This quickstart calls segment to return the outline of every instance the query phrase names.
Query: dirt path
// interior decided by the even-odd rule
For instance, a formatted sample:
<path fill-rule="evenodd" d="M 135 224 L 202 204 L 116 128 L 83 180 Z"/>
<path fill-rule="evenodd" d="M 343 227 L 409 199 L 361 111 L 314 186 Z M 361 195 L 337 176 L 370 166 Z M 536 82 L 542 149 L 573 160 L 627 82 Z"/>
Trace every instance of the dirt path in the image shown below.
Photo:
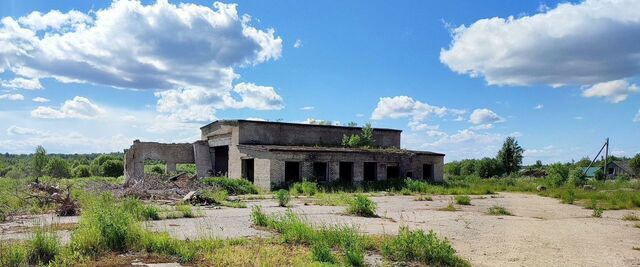
<path fill-rule="evenodd" d="M 305 199 L 293 199 L 293 210 L 314 224 L 353 224 L 366 233 L 396 233 L 400 226 L 406 225 L 414 229 L 434 230 L 438 235 L 449 238 L 460 255 L 471 262 L 474 266 L 640 266 L 640 251 L 632 249 L 640 246 L 640 229 L 634 227 L 635 222 L 620 220 L 624 215 L 633 212 L 640 216 L 640 210 L 605 211 L 602 218 L 591 218 L 591 211 L 574 205 L 559 204 L 558 200 L 529 194 L 502 193 L 497 196 L 474 196 L 470 206 L 455 205 L 461 210 L 455 212 L 437 211 L 450 203 L 452 196 L 433 196 L 434 201 L 416 201 L 410 196 L 390 196 L 373 198 L 378 204 L 378 214 L 383 218 L 364 218 L 343 215 L 344 207 L 304 205 Z M 156 231 L 166 231 L 176 238 L 185 239 L 195 239 L 205 237 L 230 238 L 249 236 L 265 236 L 271 234 L 251 227 L 250 215 L 251 209 L 224 209 L 203 209 L 204 217 L 146 222 L 147 228 Z M 263 210 L 268 213 L 285 211 L 285 208 L 277 207 L 275 200 L 260 200 L 248 204 L 263 206 Z M 515 216 L 492 216 L 486 214 L 486 210 L 493 205 L 504 206 Z M 0 239 L 13 239 L 14 235 L 3 232 Z M 8 225 L 0 225 L 6 229 Z"/>

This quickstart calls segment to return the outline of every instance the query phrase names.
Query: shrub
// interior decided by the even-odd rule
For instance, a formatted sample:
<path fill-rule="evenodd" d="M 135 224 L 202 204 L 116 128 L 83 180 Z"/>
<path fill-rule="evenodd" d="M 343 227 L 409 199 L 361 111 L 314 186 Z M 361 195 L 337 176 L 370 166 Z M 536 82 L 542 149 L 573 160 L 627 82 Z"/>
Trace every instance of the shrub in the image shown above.
<path fill-rule="evenodd" d="M 30 242 L 30 246 L 31 250 L 29 262 L 32 264 L 47 264 L 54 259 L 60 250 L 57 237 L 55 233 L 46 231 L 42 228 L 36 230 L 34 236 Z"/>
<path fill-rule="evenodd" d="M 509 216 L 513 214 L 506 209 L 506 208 L 499 206 L 492 206 L 494 207 L 490 207 L 487 212 L 490 215 L 494 215 L 498 216 L 505 215 Z"/>
<path fill-rule="evenodd" d="M 112 160 L 108 160 L 102 164 L 100 168 L 102 176 L 111 177 L 118 177 L 123 175 L 124 174 L 124 170 L 123 161 L 118 159 L 114 159 Z"/>
<path fill-rule="evenodd" d="M 314 196 L 317 192 L 318 191 L 317 184 L 313 182 L 308 181 L 304 181 L 301 183 L 294 183 L 290 188 L 290 192 L 295 195 L 298 195 L 303 194 L 307 196 Z"/>
<path fill-rule="evenodd" d="M 455 196 L 455 202 L 460 205 L 471 205 L 471 198 L 469 196 L 465 195 L 458 195 L 460 196 Z"/>
<path fill-rule="evenodd" d="M 432 197 L 427 195 L 422 195 L 417 197 L 416 196 L 415 201 L 433 201 Z"/>
<path fill-rule="evenodd" d="M 45 173 L 49 176 L 56 178 L 67 178 L 71 177 L 71 169 L 68 162 L 63 159 L 59 157 L 52 157 L 48 162 L 45 168 Z"/>
<path fill-rule="evenodd" d="M 416 261 L 431 266 L 470 266 L 466 261 L 456 256 L 455 251 L 447 239 L 439 239 L 433 231 L 426 233 L 422 230 L 411 231 L 406 227 L 401 227 L 398 236 L 387 240 L 382 245 L 382 255 L 386 258 L 395 261 Z"/>
<path fill-rule="evenodd" d="M 603 213 L 603 209 L 600 207 L 596 207 L 593 209 L 592 216 L 592 217 L 601 218 Z"/>
<path fill-rule="evenodd" d="M 73 177 L 80 178 L 89 177 L 91 176 L 90 167 L 87 165 L 77 165 L 73 170 Z"/>
<path fill-rule="evenodd" d="M 438 209 L 440 211 L 448 211 L 452 212 L 457 211 L 457 210 L 453 204 L 454 203 L 449 203 L 448 206 Z"/>
<path fill-rule="evenodd" d="M 570 171 L 569 176 L 567 183 L 574 186 L 581 186 L 585 184 L 586 182 L 586 177 L 583 172 L 582 168 L 577 167 Z"/>
<path fill-rule="evenodd" d="M 569 168 L 568 166 L 561 163 L 554 163 L 549 166 L 547 170 L 547 179 L 549 183 L 549 185 L 555 187 L 559 186 L 563 184 L 568 180 L 569 176 Z"/>
<path fill-rule="evenodd" d="M 270 219 L 266 214 L 262 212 L 262 210 L 260 206 L 254 206 L 252 209 L 251 218 L 254 225 L 263 227 L 267 227 L 270 223 Z"/>
<path fill-rule="evenodd" d="M 326 243 L 322 242 L 317 242 L 311 246 L 311 250 L 313 258 L 316 261 L 325 263 L 329 263 L 333 264 L 336 263 L 336 259 L 334 255 L 332 253 L 331 249 Z"/>
<path fill-rule="evenodd" d="M 100 155 L 93 160 L 90 165 L 90 168 L 92 175 L 97 176 L 105 176 L 102 172 L 102 166 L 106 161 L 113 160 L 121 160 L 118 158 L 113 156 L 107 155 Z"/>
<path fill-rule="evenodd" d="M 364 250 L 360 245 L 358 242 L 350 242 L 345 245 L 345 254 L 346 262 L 351 266 L 365 266 L 364 261 Z"/>
<path fill-rule="evenodd" d="M 23 244 L 19 243 L 15 243 L 7 246 L 4 245 L 0 246 L 0 266 L 15 267 L 22 267 L 28 265 L 28 259 L 29 253 L 28 248 Z"/>
<path fill-rule="evenodd" d="M 567 192 L 562 195 L 562 202 L 568 204 L 572 204 L 575 202 L 576 196 L 575 190 L 571 189 L 570 188 Z"/>
<path fill-rule="evenodd" d="M 352 148 L 370 148 L 374 146 L 375 142 L 373 135 L 373 129 L 370 123 L 367 123 L 362 129 L 360 134 L 344 135 L 342 141 L 342 146 Z"/>
<path fill-rule="evenodd" d="M 412 192 L 419 193 L 425 193 L 429 191 L 430 186 L 427 182 L 417 180 L 409 179 L 408 178 L 404 180 L 405 187 L 404 185 L 403 189 L 407 188 L 406 189 Z"/>
<path fill-rule="evenodd" d="M 213 177 L 211 178 L 206 178 L 201 181 L 205 184 L 212 186 L 217 186 L 225 189 L 228 193 L 232 195 L 249 194 L 258 194 L 259 190 L 254 184 L 249 181 L 245 179 L 232 179 L 225 177 Z"/>
<path fill-rule="evenodd" d="M 153 165 L 152 167 L 151 165 L 150 171 L 151 173 L 160 174 L 164 174 L 165 170 L 165 168 L 163 166 L 159 165 Z"/>
<path fill-rule="evenodd" d="M 347 213 L 359 216 L 368 217 L 374 217 L 376 216 L 375 212 L 377 205 L 374 201 L 370 200 L 367 196 L 360 194 L 356 194 L 353 198 L 348 204 Z"/>
<path fill-rule="evenodd" d="M 181 204 L 183 205 L 178 205 L 175 207 L 178 212 L 182 213 L 183 217 L 188 218 L 193 218 L 197 216 L 197 215 L 193 210 L 192 206 L 188 204 Z"/>
<path fill-rule="evenodd" d="M 484 159 L 478 160 L 475 166 L 476 175 L 477 175 L 482 178 L 489 178 L 494 176 L 498 176 L 502 175 L 502 170 L 501 163 L 497 159 L 485 157 Z"/>
<path fill-rule="evenodd" d="M 280 189 L 274 193 L 275 198 L 278 200 L 278 205 L 281 207 L 286 207 L 288 204 L 290 200 L 290 196 L 288 191 L 284 189 Z"/>
<path fill-rule="evenodd" d="M 461 163 L 456 161 L 452 162 L 450 162 L 444 165 L 444 170 L 445 174 L 457 176 L 461 175 Z"/>

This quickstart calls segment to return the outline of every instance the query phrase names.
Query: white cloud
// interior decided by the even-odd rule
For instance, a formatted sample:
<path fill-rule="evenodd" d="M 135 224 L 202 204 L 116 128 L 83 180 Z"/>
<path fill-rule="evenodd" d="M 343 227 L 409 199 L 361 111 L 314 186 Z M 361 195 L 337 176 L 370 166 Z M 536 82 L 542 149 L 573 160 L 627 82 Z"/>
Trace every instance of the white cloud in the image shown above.
<path fill-rule="evenodd" d="M 469 122 L 476 125 L 481 124 L 487 124 L 496 123 L 504 121 L 504 119 L 499 116 L 494 112 L 491 110 L 484 108 L 480 109 L 474 109 L 469 118 Z"/>
<path fill-rule="evenodd" d="M 587 88 L 583 91 L 582 96 L 587 97 L 603 97 L 609 102 L 614 103 L 618 103 L 624 101 L 628 96 L 628 94 L 637 92 L 640 90 L 636 84 L 630 84 L 625 80 L 613 80 L 615 81 L 610 81 L 596 84 Z"/>
<path fill-rule="evenodd" d="M 582 120 L 585 119 L 581 116 L 574 116 L 573 119 L 576 120 Z"/>
<path fill-rule="evenodd" d="M 36 97 L 31 100 L 34 102 L 43 103 L 51 101 L 49 99 L 41 97 Z"/>
<path fill-rule="evenodd" d="M 20 101 L 24 100 L 24 96 L 20 94 L 3 94 L 1 95 L 0 96 L 0 100 L 7 100 L 16 101 Z"/>
<path fill-rule="evenodd" d="M 294 44 L 293 47 L 296 48 L 301 48 L 303 45 L 302 41 L 299 39 L 297 39 Z"/>
<path fill-rule="evenodd" d="M 535 106 L 534 109 L 539 110 L 544 108 L 544 105 L 543 104 L 539 104 Z"/>
<path fill-rule="evenodd" d="M 316 108 L 312 106 L 306 106 L 299 109 L 306 111 L 314 110 Z"/>
<path fill-rule="evenodd" d="M 489 123 L 490 124 L 481 124 L 473 126 L 470 127 L 471 130 L 486 130 L 491 129 L 493 128 L 493 124 Z"/>
<path fill-rule="evenodd" d="M 39 131 L 35 129 L 22 127 L 21 127 L 13 125 L 9 127 L 6 131 L 8 135 L 25 136 L 47 136 L 46 132 Z"/>
<path fill-rule="evenodd" d="M 437 130 L 439 129 L 439 125 L 430 125 L 423 123 L 422 123 L 415 121 L 410 121 L 408 124 L 408 125 L 412 131 L 422 131 L 433 130 Z"/>
<path fill-rule="evenodd" d="M 60 109 L 57 109 L 49 107 L 40 106 L 35 109 L 31 111 L 31 116 L 35 118 L 54 119 L 72 118 L 85 119 L 93 119 L 104 112 L 99 107 L 86 98 L 77 96 L 72 99 L 73 100 L 68 100 L 62 105 Z"/>
<path fill-rule="evenodd" d="M 37 90 L 43 88 L 38 79 L 37 79 L 36 79 L 14 78 L 14 79 L 7 81 L 1 81 L 0 84 L 3 87 L 11 88 L 16 89 Z"/>
<path fill-rule="evenodd" d="M 633 122 L 640 122 L 640 109 L 636 114 L 633 120 Z"/>
<path fill-rule="evenodd" d="M 544 84 L 553 86 L 572 85 L 588 85 L 633 77 L 640 74 L 640 66 L 638 62 L 640 35 L 640 1 L 632 0 L 587 0 L 576 4 L 562 3 L 552 9 L 544 10 L 540 13 L 528 16 L 502 18 L 496 17 L 479 20 L 468 26 L 462 25 L 452 31 L 453 39 L 449 49 L 441 49 L 440 60 L 455 72 L 476 77 L 482 76 L 489 85 L 525 85 Z"/>
<path fill-rule="evenodd" d="M 463 114 L 467 111 L 456 109 L 450 109 L 443 107 L 433 106 L 413 99 L 413 98 L 406 96 L 395 96 L 393 97 L 381 97 L 374 111 L 372 112 L 371 119 L 375 120 L 388 119 L 410 118 L 414 121 L 421 121 L 432 116 L 443 117 L 448 114 L 457 115 Z"/>
<path fill-rule="evenodd" d="M 246 119 L 246 120 L 255 121 L 266 121 L 265 119 L 256 117 L 249 117 L 247 118 Z"/>
<path fill-rule="evenodd" d="M 441 147 L 457 144 L 464 143 L 489 144 L 490 143 L 497 142 L 502 139 L 502 136 L 498 134 L 486 133 L 479 134 L 469 129 L 463 129 L 451 135 L 445 134 L 439 139 L 434 142 L 430 143 L 426 143 L 422 146 Z"/>
<path fill-rule="evenodd" d="M 307 124 L 320 125 L 334 125 L 338 126 L 340 125 L 340 121 L 319 120 L 317 119 L 311 118 L 307 118 L 307 119 L 299 123 Z"/>
<path fill-rule="evenodd" d="M 260 30 L 250 25 L 251 16 L 238 14 L 235 4 L 214 3 L 212 8 L 194 4 L 172 4 L 162 0 L 146 6 L 137 1 L 114 1 L 109 8 L 84 13 L 76 11 L 64 13 L 53 11 L 44 14 L 36 12 L 17 19 L 6 17 L 0 21 L 0 72 L 10 71 L 16 78 L 6 84 L 18 87 L 19 83 L 31 82 L 31 90 L 39 86 L 39 79 L 52 78 L 62 82 L 99 84 L 119 88 L 161 90 L 154 95 L 158 98 L 157 111 L 166 113 L 166 117 L 186 121 L 211 120 L 216 109 L 237 108 L 276 109 L 282 107 L 282 100 L 272 87 L 260 86 L 249 83 L 233 84 L 239 77 L 234 68 L 251 66 L 281 57 L 282 38 L 275 36 L 273 29 Z M 232 94 L 238 94 L 242 99 L 236 100 Z"/>

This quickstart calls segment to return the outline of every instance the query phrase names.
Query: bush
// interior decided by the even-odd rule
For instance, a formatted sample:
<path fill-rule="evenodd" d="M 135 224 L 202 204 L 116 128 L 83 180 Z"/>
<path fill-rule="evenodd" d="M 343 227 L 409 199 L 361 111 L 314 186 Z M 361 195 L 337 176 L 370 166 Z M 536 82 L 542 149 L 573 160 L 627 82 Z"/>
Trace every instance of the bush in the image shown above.
<path fill-rule="evenodd" d="M 359 216 L 368 217 L 374 217 L 376 216 L 375 212 L 377 205 L 374 201 L 370 200 L 367 196 L 360 194 L 356 194 L 353 198 L 348 204 L 347 213 Z"/>
<path fill-rule="evenodd" d="M 313 196 L 317 193 L 318 189 L 317 184 L 313 182 L 308 181 L 304 181 L 301 183 L 296 183 L 292 184 L 290 188 L 290 192 L 295 195 L 299 195 L 302 194 L 308 196 Z"/>
<path fill-rule="evenodd" d="M 249 181 L 245 179 L 232 179 L 225 177 L 213 177 L 211 178 L 206 178 L 201 181 L 205 184 L 212 186 L 217 186 L 226 190 L 229 194 L 233 195 L 250 194 L 258 194 L 259 190 L 254 184 Z"/>
<path fill-rule="evenodd" d="M 114 159 L 112 160 L 108 160 L 102 164 L 100 168 L 102 176 L 111 177 L 118 177 L 123 175 L 124 174 L 124 170 L 123 161 L 118 159 Z"/>
<path fill-rule="evenodd" d="M 336 259 L 334 255 L 332 253 L 331 249 L 326 243 L 322 242 L 318 242 L 318 243 L 312 245 L 311 248 L 312 255 L 314 260 L 319 262 L 335 264 L 336 263 Z"/>
<path fill-rule="evenodd" d="M 275 197 L 278 201 L 278 205 L 281 207 L 286 207 L 288 204 L 290 200 L 290 196 L 288 191 L 284 189 L 279 189 L 281 190 L 276 191 L 274 195 Z"/>
<path fill-rule="evenodd" d="M 573 189 L 569 189 L 566 193 L 562 195 L 561 200 L 562 198 L 562 203 L 571 204 L 572 204 L 575 202 L 576 198 L 576 193 Z"/>
<path fill-rule="evenodd" d="M 153 165 L 150 170 L 151 173 L 160 174 L 164 174 L 165 172 L 165 168 L 163 166 L 159 165 Z"/>
<path fill-rule="evenodd" d="M 382 255 L 386 258 L 396 261 L 416 261 L 431 266 L 470 266 L 467 262 L 455 255 L 455 251 L 447 239 L 439 239 L 432 230 L 427 234 L 422 230 L 411 231 L 406 227 L 401 227 L 398 236 L 385 241 L 382 246 Z"/>
<path fill-rule="evenodd" d="M 28 248 L 24 245 L 20 243 L 15 243 L 7 246 L 3 245 L 0 245 L 0 266 L 15 267 L 22 267 L 28 265 L 28 259 L 29 253 Z"/>
<path fill-rule="evenodd" d="M 462 167 L 460 162 L 454 161 L 455 162 L 451 162 L 444 165 L 444 170 L 445 174 L 456 176 L 462 175 L 461 174 L 461 167 Z"/>
<path fill-rule="evenodd" d="M 91 162 L 90 167 L 90 168 L 92 175 L 97 176 L 105 176 L 103 173 L 102 165 L 107 161 L 112 160 L 121 160 L 118 158 L 113 156 L 107 155 L 100 155 Z"/>
<path fill-rule="evenodd" d="M 574 169 L 570 171 L 569 176 L 567 183 L 574 186 L 583 186 L 586 182 L 586 177 L 583 172 L 582 168 L 574 168 Z"/>
<path fill-rule="evenodd" d="M 59 157 L 52 157 L 48 162 L 45 168 L 45 173 L 49 176 L 56 178 L 67 178 L 71 177 L 71 169 L 68 162 L 63 159 Z"/>
<path fill-rule="evenodd" d="M 453 212 L 457 211 L 457 210 L 453 204 L 454 203 L 449 203 L 448 206 L 438 209 L 440 211 L 446 211 Z"/>
<path fill-rule="evenodd" d="M 31 250 L 29 262 L 32 264 L 47 264 L 54 259 L 60 250 L 59 243 L 56 235 L 52 232 L 48 232 L 41 228 L 41 229 L 36 230 L 35 234 L 33 238 L 30 242 L 30 246 Z"/>
<path fill-rule="evenodd" d="M 465 195 L 461 195 L 459 196 L 455 196 L 455 202 L 460 205 L 471 205 L 471 198 L 469 196 Z"/>
<path fill-rule="evenodd" d="M 182 213 L 183 217 L 188 218 L 193 218 L 197 216 L 197 215 L 193 210 L 192 206 L 188 204 L 181 204 L 183 205 L 178 205 L 175 207 L 178 212 Z"/>
<path fill-rule="evenodd" d="M 478 160 L 475 166 L 476 174 L 477 175 L 482 178 L 489 178 L 494 176 L 498 176 L 502 175 L 502 168 L 499 161 L 497 159 L 485 157 L 484 159 Z"/>
<path fill-rule="evenodd" d="M 73 170 L 73 177 L 80 178 L 89 177 L 91 176 L 90 167 L 87 165 L 77 165 Z"/>
<path fill-rule="evenodd" d="M 547 180 L 549 181 L 549 185 L 555 187 L 559 186 L 563 184 L 568 180 L 570 171 L 568 166 L 561 163 L 554 163 L 548 167 L 547 174 Z"/>
<path fill-rule="evenodd" d="M 505 215 L 509 216 L 513 214 L 506 209 L 506 208 L 499 206 L 492 206 L 494 207 L 490 207 L 487 212 L 490 215 L 494 215 L 498 216 Z"/>

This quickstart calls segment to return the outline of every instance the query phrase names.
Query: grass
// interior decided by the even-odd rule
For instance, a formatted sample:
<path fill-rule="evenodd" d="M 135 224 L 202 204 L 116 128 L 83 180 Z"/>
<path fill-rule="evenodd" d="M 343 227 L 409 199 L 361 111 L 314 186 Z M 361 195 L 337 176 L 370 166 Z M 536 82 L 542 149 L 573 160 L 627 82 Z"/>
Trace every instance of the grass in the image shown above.
<path fill-rule="evenodd" d="M 348 204 L 347 211 L 348 214 L 365 217 L 377 217 L 376 212 L 377 204 L 366 196 L 362 194 L 355 194 L 351 200 Z"/>
<path fill-rule="evenodd" d="M 304 181 L 300 183 L 295 183 L 290 186 L 290 188 L 289 192 L 293 195 L 298 196 L 296 195 L 314 196 L 318 191 L 318 186 L 316 183 L 308 181 Z"/>
<path fill-rule="evenodd" d="M 287 207 L 290 200 L 290 196 L 288 191 L 284 189 L 280 189 L 274 193 L 274 197 L 277 199 L 279 207 Z"/>
<path fill-rule="evenodd" d="M 419 196 L 418 196 L 413 200 L 418 201 L 433 201 L 432 197 L 428 195 L 421 195 Z"/>
<path fill-rule="evenodd" d="M 246 208 L 246 204 L 239 200 L 229 201 L 228 199 L 229 195 L 226 190 L 204 190 L 199 193 L 198 198 L 203 201 L 205 205 L 211 204 L 229 207 L 236 208 Z"/>
<path fill-rule="evenodd" d="M 336 193 L 319 193 L 314 196 L 313 202 L 315 205 L 324 206 L 344 206 L 348 205 L 350 199 L 349 195 L 343 192 L 338 192 Z"/>
<path fill-rule="evenodd" d="M 438 211 L 444 211 L 453 212 L 457 211 L 457 210 L 453 204 L 454 203 L 449 203 L 448 206 L 441 208 L 438 209 Z"/>
<path fill-rule="evenodd" d="M 454 197 L 455 202 L 460 205 L 471 205 L 471 198 L 469 196 L 465 195 L 459 195 Z"/>
<path fill-rule="evenodd" d="M 627 213 L 629 214 L 625 214 L 622 218 L 622 220 L 631 221 L 640 221 L 640 217 L 637 215 L 633 213 Z"/>
<path fill-rule="evenodd" d="M 636 223 L 635 226 L 636 228 L 640 228 L 640 223 Z"/>
<path fill-rule="evenodd" d="M 21 243 L 13 243 L 11 244 L 6 244 L 0 245 L 0 266 L 15 267 L 20 267 L 28 265 L 29 253 L 29 249 L 25 244 Z"/>
<path fill-rule="evenodd" d="M 383 243 L 381 252 L 384 257 L 395 261 L 406 262 L 414 261 L 422 263 L 429 266 L 470 266 L 470 264 L 456 255 L 455 251 L 447 239 L 439 239 L 433 231 L 426 233 L 422 230 L 411 231 L 406 227 L 401 227 L 398 236 L 390 239 Z"/>
<path fill-rule="evenodd" d="M 47 264 L 53 260 L 58 254 L 60 250 L 59 242 L 57 236 L 52 232 L 46 231 L 43 227 L 35 231 L 34 235 L 30 241 L 29 245 L 31 252 L 30 251 L 29 264 Z"/>
<path fill-rule="evenodd" d="M 592 216 L 592 217 L 599 218 L 601 218 L 603 214 L 603 209 L 600 207 L 596 207 L 593 209 Z"/>
<path fill-rule="evenodd" d="M 216 186 L 221 188 L 225 190 L 231 195 L 256 194 L 260 193 L 259 189 L 251 182 L 245 179 L 233 179 L 225 177 L 213 177 L 209 178 L 202 179 L 202 183 L 212 186 Z"/>
<path fill-rule="evenodd" d="M 494 207 L 490 207 L 487 211 L 487 214 L 492 215 L 499 216 L 503 216 L 503 215 L 507 216 L 511 216 L 513 214 L 505 208 L 501 206 L 492 206 Z"/>

